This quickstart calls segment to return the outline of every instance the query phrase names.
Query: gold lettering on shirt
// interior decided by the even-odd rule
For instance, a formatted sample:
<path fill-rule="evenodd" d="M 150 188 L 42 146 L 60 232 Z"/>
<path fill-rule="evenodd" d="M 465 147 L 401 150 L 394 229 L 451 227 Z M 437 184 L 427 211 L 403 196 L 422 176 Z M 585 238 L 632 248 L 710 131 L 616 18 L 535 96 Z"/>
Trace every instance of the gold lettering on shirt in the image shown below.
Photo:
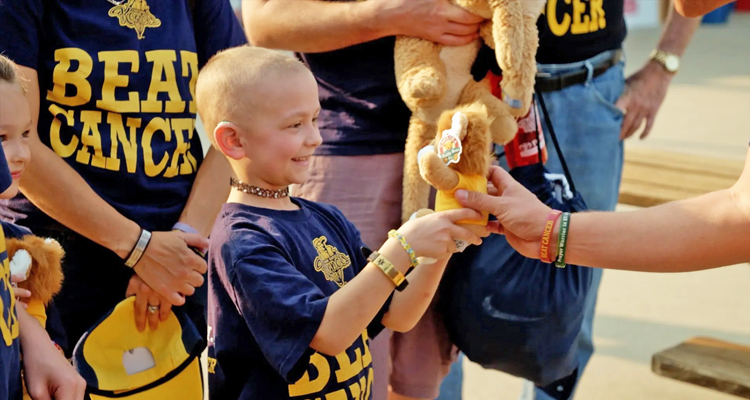
<path fill-rule="evenodd" d="M 19 329 L 17 317 L 15 309 L 16 302 L 11 283 L 11 277 L 9 264 L 7 256 L 5 241 L 5 236 L 0 229 L 0 253 L 6 254 L 0 263 L 0 291 L 6 292 L 8 295 L 9 304 L 4 304 L 4 300 L 0 296 L 0 313 L 2 313 L 2 321 L 0 321 L 0 330 L 5 346 L 10 346 L 19 334 Z"/>
<path fill-rule="evenodd" d="M 50 147 L 62 158 L 72 158 L 77 163 L 116 172 L 143 173 L 150 177 L 160 176 L 170 178 L 195 174 L 198 168 L 197 158 L 202 154 L 200 148 L 192 148 L 195 130 L 195 119 L 191 114 L 195 111 L 194 88 L 198 73 L 198 60 L 196 52 L 169 50 L 154 50 L 143 53 L 133 50 L 103 51 L 90 55 L 80 48 L 56 49 L 52 86 L 45 98 L 51 102 L 47 111 L 53 116 L 49 128 Z M 100 98 L 92 98 L 92 85 L 89 81 L 91 76 L 103 77 Z M 133 87 L 132 82 L 143 82 L 145 77 L 148 87 Z M 82 106 L 82 110 L 67 108 Z M 176 114 L 170 119 L 167 114 Z M 142 57 L 149 62 L 141 62 Z"/>
<path fill-rule="evenodd" d="M 604 1 L 613 1 L 611 0 L 548 0 L 546 8 L 544 13 L 550 30 L 554 35 L 559 37 L 564 36 L 569 33 L 573 35 L 578 35 L 592 33 L 607 27 L 606 16 L 603 7 Z M 562 16 L 558 18 L 558 6 L 562 2 L 566 5 L 562 7 Z"/>
<path fill-rule="evenodd" d="M 310 365 L 314 367 L 317 371 L 317 377 L 311 381 L 309 371 L 306 371 L 301 379 L 288 387 L 290 397 L 295 397 L 313 394 L 322 391 L 328 383 L 331 373 L 329 364 L 325 357 L 318 353 L 314 353 L 310 358 Z"/>

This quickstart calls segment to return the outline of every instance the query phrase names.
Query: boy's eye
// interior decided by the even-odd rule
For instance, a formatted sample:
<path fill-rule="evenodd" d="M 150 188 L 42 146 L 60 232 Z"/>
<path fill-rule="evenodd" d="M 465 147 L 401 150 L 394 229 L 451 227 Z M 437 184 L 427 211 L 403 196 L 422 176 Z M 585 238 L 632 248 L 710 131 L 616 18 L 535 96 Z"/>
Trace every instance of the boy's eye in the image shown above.
<path fill-rule="evenodd" d="M 22 138 L 29 138 L 30 134 L 30 130 L 26 130 L 26 131 L 22 133 Z"/>
<path fill-rule="evenodd" d="M 300 122 L 298 122 L 293 124 L 289 127 L 296 128 L 294 129 L 299 128 L 302 126 L 302 123 Z"/>

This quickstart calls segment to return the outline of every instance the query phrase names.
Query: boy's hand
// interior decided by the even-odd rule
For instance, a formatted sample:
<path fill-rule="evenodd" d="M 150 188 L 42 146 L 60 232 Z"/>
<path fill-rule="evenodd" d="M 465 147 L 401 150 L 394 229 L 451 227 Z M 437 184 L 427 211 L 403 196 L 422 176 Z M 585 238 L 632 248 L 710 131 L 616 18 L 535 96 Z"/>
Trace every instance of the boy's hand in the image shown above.
<path fill-rule="evenodd" d="M 170 313 L 172 305 L 163 297 L 150 288 L 138 275 L 133 275 L 126 291 L 126 297 L 134 295 L 137 296 L 134 303 L 135 311 L 135 321 L 137 329 L 142 332 L 145 328 L 147 319 L 151 330 L 157 330 L 160 321 L 165 321 Z"/>
<path fill-rule="evenodd" d="M 481 238 L 472 232 L 462 227 L 455 225 L 457 221 L 483 218 L 480 213 L 471 209 L 457 209 L 433 213 L 414 220 L 409 221 L 397 230 L 413 249 L 418 257 L 426 257 L 438 259 L 445 259 L 457 251 L 455 240 L 462 240 L 477 245 L 481 244 Z"/>
<path fill-rule="evenodd" d="M 204 280 L 202 276 L 208 269 L 205 260 L 196 254 L 190 247 L 201 249 L 208 247 L 208 240 L 200 235 L 175 231 L 169 232 L 153 232 L 151 240 L 146 251 L 134 268 L 139 277 L 151 288 L 165 298 L 168 303 L 177 306 L 185 304 L 185 297 L 193 294 L 196 288 L 201 286 Z"/>
<path fill-rule="evenodd" d="M 32 398 L 36 400 L 82 400 L 85 394 L 86 382 L 76 371 L 55 346 L 52 341 L 38 322 L 24 311 L 20 310 L 18 314 L 20 325 L 20 338 L 23 355 L 24 373 L 27 389 Z"/>
<path fill-rule="evenodd" d="M 28 307 L 26 303 L 31 297 L 32 293 L 29 290 L 17 287 L 15 284 L 21 282 L 25 280 L 25 278 L 21 276 L 11 275 L 11 281 L 13 284 L 13 292 L 15 297 L 19 300 L 21 305 L 24 309 Z"/>

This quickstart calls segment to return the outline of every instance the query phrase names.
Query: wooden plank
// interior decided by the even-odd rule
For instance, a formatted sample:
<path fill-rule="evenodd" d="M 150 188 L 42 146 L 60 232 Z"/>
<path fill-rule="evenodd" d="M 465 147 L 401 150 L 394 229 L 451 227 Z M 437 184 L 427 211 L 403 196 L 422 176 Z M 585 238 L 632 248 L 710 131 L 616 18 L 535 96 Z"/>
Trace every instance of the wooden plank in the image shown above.
<path fill-rule="evenodd" d="M 691 339 L 677 346 L 655 354 L 652 359 L 652 369 L 656 374 L 681 381 L 694 384 L 726 393 L 750 399 L 750 347 L 708 338 L 698 338 Z"/>
<path fill-rule="evenodd" d="M 685 190 L 659 186 L 646 183 L 623 181 L 620 188 L 619 203 L 641 207 L 649 207 L 673 201 L 694 197 L 703 194 L 702 192 Z"/>
<path fill-rule="evenodd" d="M 656 169 L 647 165 L 630 163 L 625 166 L 623 170 L 623 181 L 629 181 L 645 183 L 649 183 L 654 185 L 699 192 L 703 193 L 725 189 L 729 188 L 736 182 L 738 177 L 729 177 L 710 175 L 699 173 L 694 173 L 672 169 Z"/>
<path fill-rule="evenodd" d="M 743 160 L 729 159 L 725 159 L 710 157 L 685 154 L 660 150 L 643 148 L 628 148 L 625 152 L 625 163 L 640 163 L 650 165 L 657 167 L 675 168 L 689 172 L 694 172 L 713 175 L 731 177 L 738 177 L 742 171 L 744 164 Z"/>
<path fill-rule="evenodd" d="M 625 154 L 625 161 L 622 182 L 620 190 L 620 203 L 644 207 L 658 205 L 666 202 L 680 200 L 731 187 L 738 179 L 745 164 L 740 161 L 690 155 L 645 148 L 628 148 Z"/>

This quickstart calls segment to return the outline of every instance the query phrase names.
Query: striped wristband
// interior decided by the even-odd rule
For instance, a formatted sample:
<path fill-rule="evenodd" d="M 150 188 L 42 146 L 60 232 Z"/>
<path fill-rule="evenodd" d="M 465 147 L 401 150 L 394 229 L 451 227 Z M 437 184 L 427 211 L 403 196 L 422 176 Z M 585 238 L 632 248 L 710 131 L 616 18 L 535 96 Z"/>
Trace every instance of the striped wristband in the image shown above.
<path fill-rule="evenodd" d="M 131 251 L 128 257 L 126 258 L 125 265 L 130 268 L 134 268 L 134 267 L 141 258 L 145 252 L 150 242 L 152 236 L 151 232 L 145 229 L 141 228 L 140 236 L 134 247 Z"/>
<path fill-rule="evenodd" d="M 412 269 L 418 265 L 418 261 L 415 253 L 411 246 L 407 243 L 404 237 L 395 230 L 390 230 L 388 234 L 388 238 L 396 238 L 400 243 L 409 256 Z"/>
<path fill-rule="evenodd" d="M 558 239 L 558 254 L 557 258 L 555 262 L 555 266 L 559 268 L 566 268 L 565 257 L 568 233 L 571 214 L 572 213 L 566 212 L 562 214 L 561 221 L 561 225 L 559 234 Z"/>
<path fill-rule="evenodd" d="M 541 237 L 540 256 L 540 261 L 547 263 L 551 263 L 555 261 L 553 257 L 549 251 L 549 246 L 553 229 L 556 222 L 562 213 L 561 211 L 556 210 L 552 210 L 547 217 L 543 232 Z"/>

